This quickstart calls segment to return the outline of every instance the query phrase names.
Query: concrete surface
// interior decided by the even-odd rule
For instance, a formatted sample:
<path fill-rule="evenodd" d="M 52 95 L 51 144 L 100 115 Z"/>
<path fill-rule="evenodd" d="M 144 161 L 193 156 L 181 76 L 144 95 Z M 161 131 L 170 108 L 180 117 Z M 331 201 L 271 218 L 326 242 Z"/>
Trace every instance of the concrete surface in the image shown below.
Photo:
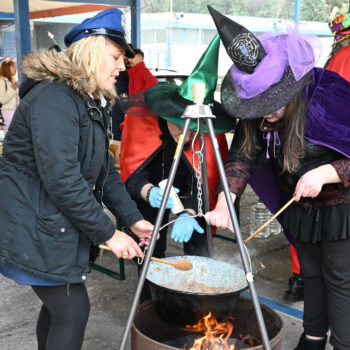
<path fill-rule="evenodd" d="M 92 271 L 89 275 L 87 286 L 91 302 L 91 311 L 83 346 L 83 350 L 107 350 L 118 349 L 137 283 L 137 274 L 135 262 L 126 261 L 126 280 L 122 281 L 117 280 L 97 271 Z M 282 346 L 282 350 L 293 350 L 302 331 L 302 322 L 300 318 L 303 306 L 303 302 L 289 303 L 282 298 L 287 285 L 288 279 L 291 275 L 288 243 L 282 234 L 265 239 L 254 239 L 247 244 L 255 273 L 255 285 L 257 292 L 269 306 L 275 309 L 281 316 L 285 324 L 285 328 Z M 0 350 L 33 350 L 37 349 L 35 334 L 36 319 L 40 308 L 40 303 L 29 287 L 18 285 L 0 275 Z M 214 258 L 241 266 L 241 260 L 237 244 L 218 238 L 214 238 Z M 243 238 L 248 237 L 250 208 L 258 199 L 248 187 L 241 203 L 241 229 Z M 112 269 L 118 269 L 118 261 L 107 251 L 97 262 Z M 167 256 L 182 254 L 181 246 L 169 239 Z M 228 237 L 232 236 L 228 231 L 219 232 Z M 131 349 L 129 344 L 127 350 Z M 327 349 L 331 349 L 330 345 Z"/>

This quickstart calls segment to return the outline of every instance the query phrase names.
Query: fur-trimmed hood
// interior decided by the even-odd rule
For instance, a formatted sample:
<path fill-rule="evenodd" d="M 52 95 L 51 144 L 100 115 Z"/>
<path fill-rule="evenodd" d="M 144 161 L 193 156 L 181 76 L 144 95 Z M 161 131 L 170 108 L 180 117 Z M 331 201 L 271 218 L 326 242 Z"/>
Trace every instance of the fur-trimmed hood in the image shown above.
<path fill-rule="evenodd" d="M 82 68 L 73 63 L 63 52 L 59 53 L 53 50 L 41 50 L 39 51 L 30 53 L 24 57 L 22 67 L 23 71 L 26 75 L 26 77 L 33 81 L 22 93 L 22 95 L 27 93 L 33 85 L 34 85 L 38 82 L 46 80 L 52 81 L 56 80 L 65 83 L 77 92 L 84 98 L 90 93 L 94 98 L 98 99 L 101 93 L 108 101 L 114 102 L 115 92 L 105 91 L 98 89 L 96 82 L 90 80 Z"/>

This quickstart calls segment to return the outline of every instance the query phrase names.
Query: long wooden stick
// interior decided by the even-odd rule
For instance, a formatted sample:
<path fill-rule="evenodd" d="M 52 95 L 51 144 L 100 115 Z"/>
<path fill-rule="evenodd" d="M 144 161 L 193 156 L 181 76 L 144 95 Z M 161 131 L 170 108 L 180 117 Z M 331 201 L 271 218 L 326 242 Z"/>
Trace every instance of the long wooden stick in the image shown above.
<path fill-rule="evenodd" d="M 192 263 L 186 260 L 169 261 L 167 260 L 154 257 L 151 257 L 151 260 L 154 261 L 171 265 L 180 270 L 188 270 L 192 268 Z M 111 251 L 111 249 L 107 246 L 103 244 L 101 244 L 100 243 L 99 248 L 104 249 Z"/>
<path fill-rule="evenodd" d="M 248 242 L 261 232 L 261 231 L 275 219 L 288 207 L 295 201 L 295 196 L 291 199 L 277 212 L 265 223 L 259 228 L 250 236 L 245 240 L 244 239 L 244 243 L 246 243 Z"/>
<path fill-rule="evenodd" d="M 111 252 L 111 250 L 107 245 L 101 244 L 100 243 L 99 248 L 107 250 L 110 250 Z"/>

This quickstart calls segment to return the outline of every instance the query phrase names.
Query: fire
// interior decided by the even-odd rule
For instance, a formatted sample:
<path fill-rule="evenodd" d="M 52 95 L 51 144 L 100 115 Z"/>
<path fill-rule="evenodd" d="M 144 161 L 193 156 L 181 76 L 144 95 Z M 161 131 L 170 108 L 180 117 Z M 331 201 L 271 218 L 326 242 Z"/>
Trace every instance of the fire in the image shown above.
<path fill-rule="evenodd" d="M 232 345 L 230 346 L 227 341 L 230 337 L 232 333 L 233 329 L 233 324 L 228 321 L 219 323 L 210 313 L 206 316 L 195 325 L 187 325 L 186 328 L 187 330 L 196 332 L 200 332 L 205 333 L 203 337 L 196 339 L 193 345 L 189 350 L 234 350 L 236 346 Z"/>

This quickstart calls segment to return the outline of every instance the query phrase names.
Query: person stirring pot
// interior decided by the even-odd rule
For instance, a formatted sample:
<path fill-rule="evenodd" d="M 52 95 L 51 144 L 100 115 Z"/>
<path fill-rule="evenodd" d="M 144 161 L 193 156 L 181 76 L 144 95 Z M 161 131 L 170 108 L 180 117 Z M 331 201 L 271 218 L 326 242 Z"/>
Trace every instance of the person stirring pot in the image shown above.
<path fill-rule="evenodd" d="M 327 342 L 327 331 L 331 331 L 330 342 L 336 350 L 350 350 L 350 334 L 347 326 L 350 320 L 350 257 L 349 253 L 350 245 L 349 215 L 350 211 L 350 138 L 349 105 L 350 84 L 335 73 L 314 67 L 315 55 L 307 37 L 293 30 L 286 34 L 265 33 L 257 38 L 245 28 L 211 8 L 211 13 L 222 40 L 234 64 L 227 74 L 222 84 L 221 99 L 224 110 L 234 118 L 240 119 L 225 166 L 226 173 L 233 201 L 242 194 L 248 181 L 271 211 L 275 212 L 294 195 L 295 203 L 284 212 L 282 221 L 285 231 L 290 233 L 296 247 L 304 280 L 304 331 L 295 350 L 324 350 Z M 220 187 L 216 208 L 205 215 L 208 222 L 219 227 L 232 226 L 224 194 Z"/>

